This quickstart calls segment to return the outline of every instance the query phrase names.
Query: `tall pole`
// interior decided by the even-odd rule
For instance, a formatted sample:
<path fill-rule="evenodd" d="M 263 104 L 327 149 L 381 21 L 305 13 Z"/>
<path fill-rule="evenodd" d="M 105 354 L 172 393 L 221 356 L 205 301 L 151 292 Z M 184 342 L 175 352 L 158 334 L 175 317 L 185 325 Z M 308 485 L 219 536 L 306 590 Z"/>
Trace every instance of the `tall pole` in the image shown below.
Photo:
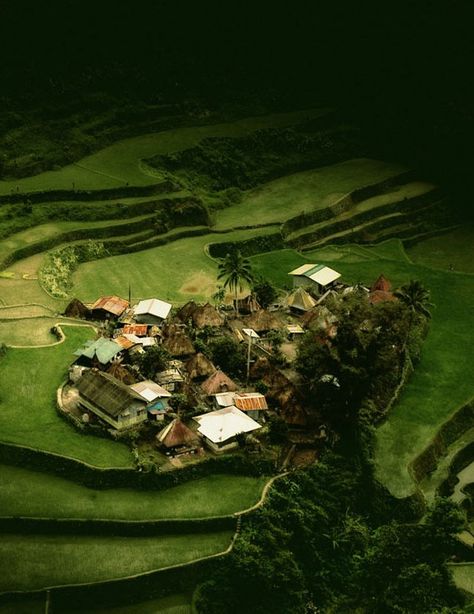
<path fill-rule="evenodd" d="M 248 347 L 247 358 L 247 365 L 246 382 L 248 385 L 250 367 L 251 349 L 252 341 L 252 337 L 253 336 L 249 335 Z"/>

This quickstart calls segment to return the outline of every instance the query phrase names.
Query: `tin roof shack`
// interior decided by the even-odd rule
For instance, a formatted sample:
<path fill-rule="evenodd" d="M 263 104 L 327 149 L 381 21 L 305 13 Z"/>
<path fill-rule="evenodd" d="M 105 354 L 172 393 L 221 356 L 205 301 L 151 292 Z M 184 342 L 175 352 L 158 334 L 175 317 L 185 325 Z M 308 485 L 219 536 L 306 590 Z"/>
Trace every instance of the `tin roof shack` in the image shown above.
<path fill-rule="evenodd" d="M 110 365 L 112 360 L 123 351 L 123 347 L 118 343 L 104 337 L 100 337 L 97 339 L 88 341 L 80 348 L 74 352 L 74 355 L 78 357 L 74 363 L 80 366 L 100 368 L 101 369 L 107 369 Z"/>
<path fill-rule="evenodd" d="M 200 447 L 200 439 L 199 435 L 186 426 L 180 419 L 176 418 L 171 423 L 166 426 L 157 434 L 156 439 L 159 446 L 162 447 L 167 455 L 174 455 L 188 453 L 195 453 L 196 449 Z"/>
<path fill-rule="evenodd" d="M 263 394 L 256 392 L 240 392 L 234 394 L 234 405 L 248 416 L 257 421 L 264 420 L 264 415 L 268 408 L 267 402 L 265 397 Z"/>
<path fill-rule="evenodd" d="M 172 307 L 170 303 L 154 298 L 140 301 L 138 304 L 133 307 L 133 317 L 136 323 L 151 325 L 161 325 L 167 318 Z"/>
<path fill-rule="evenodd" d="M 146 409 L 150 420 L 159 421 L 159 422 L 163 421 L 165 416 L 169 409 L 168 401 L 172 394 L 167 390 L 151 380 L 145 380 L 129 386 L 131 390 L 139 395 L 147 404 Z"/>
<path fill-rule="evenodd" d="M 335 282 L 340 278 L 341 274 L 327 266 L 320 264 L 311 264 L 307 263 L 288 273 L 293 277 L 293 285 L 295 288 L 300 287 L 306 287 L 318 294 L 322 294 L 330 288 L 334 286 Z"/>
<path fill-rule="evenodd" d="M 90 411 L 115 429 L 120 431 L 140 425 L 147 419 L 146 404 L 143 398 L 127 386 L 110 375 L 97 370 L 93 369 L 86 371 L 76 384 L 79 395 L 79 405 L 83 408 Z"/>
<path fill-rule="evenodd" d="M 168 369 L 157 373 L 155 378 L 158 383 L 165 389 L 170 392 L 176 392 L 180 390 L 184 381 L 184 378 L 181 372 L 181 367 L 182 363 L 179 361 L 170 361 L 168 364 Z"/>
<path fill-rule="evenodd" d="M 247 433 L 255 431 L 261 428 L 261 425 L 234 406 L 230 406 L 200 415 L 193 418 L 198 424 L 198 432 L 202 434 L 208 447 L 217 454 L 223 453 L 239 447 L 236 438 L 240 433 Z"/>
<path fill-rule="evenodd" d="M 100 297 L 91 307 L 91 315 L 92 319 L 100 320 L 113 319 L 118 319 L 125 311 L 129 307 L 129 303 L 126 300 L 114 295 L 115 296 L 108 296 Z"/>

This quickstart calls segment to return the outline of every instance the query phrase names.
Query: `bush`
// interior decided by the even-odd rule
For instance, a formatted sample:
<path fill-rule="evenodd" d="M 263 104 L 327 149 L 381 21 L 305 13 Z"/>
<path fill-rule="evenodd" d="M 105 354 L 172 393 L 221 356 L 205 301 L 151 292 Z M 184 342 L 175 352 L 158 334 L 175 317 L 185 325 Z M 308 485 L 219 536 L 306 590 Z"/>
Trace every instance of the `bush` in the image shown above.
<path fill-rule="evenodd" d="M 232 377 L 241 377 L 245 374 L 246 366 L 246 358 L 245 351 L 240 344 L 229 337 L 218 337 L 209 343 L 209 350 L 212 362 L 221 369 L 228 375 Z"/>

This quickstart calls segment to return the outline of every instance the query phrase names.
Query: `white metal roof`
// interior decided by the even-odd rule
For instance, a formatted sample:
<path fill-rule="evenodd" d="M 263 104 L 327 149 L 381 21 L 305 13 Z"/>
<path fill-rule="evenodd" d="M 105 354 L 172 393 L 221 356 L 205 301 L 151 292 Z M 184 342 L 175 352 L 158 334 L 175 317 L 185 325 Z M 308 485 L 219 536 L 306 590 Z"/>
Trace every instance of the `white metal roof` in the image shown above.
<path fill-rule="evenodd" d="M 250 328 L 243 328 L 242 330 L 248 337 L 255 338 L 260 338 L 258 334 L 254 329 Z"/>
<path fill-rule="evenodd" d="M 135 315 L 141 315 L 150 314 L 159 318 L 166 319 L 172 307 L 170 303 L 163 301 L 159 299 L 151 298 L 153 299 L 142 300 L 135 306 L 133 310 Z"/>
<path fill-rule="evenodd" d="M 222 393 L 219 393 L 214 395 L 215 398 L 218 405 L 222 407 L 226 407 L 230 406 L 234 404 L 234 394 L 236 393 L 230 392 L 226 392 Z"/>
<path fill-rule="evenodd" d="M 194 418 L 199 424 L 198 430 L 201 434 L 214 443 L 222 443 L 242 432 L 247 433 L 261 428 L 261 425 L 234 406 L 230 406 L 201 415 Z"/>
<path fill-rule="evenodd" d="M 157 384 L 151 380 L 146 380 L 132 385 L 130 385 L 130 389 L 137 393 L 144 399 L 149 402 L 161 397 L 172 397 L 171 393 Z"/>
<path fill-rule="evenodd" d="M 313 264 L 304 264 L 290 272 L 289 275 L 304 275 L 304 274 L 315 266 L 317 265 Z"/>
<path fill-rule="evenodd" d="M 304 276 L 321 285 L 324 286 L 334 281 L 339 278 L 341 274 L 327 266 L 315 264 L 305 264 L 294 270 L 289 273 L 290 275 L 299 276 Z"/>

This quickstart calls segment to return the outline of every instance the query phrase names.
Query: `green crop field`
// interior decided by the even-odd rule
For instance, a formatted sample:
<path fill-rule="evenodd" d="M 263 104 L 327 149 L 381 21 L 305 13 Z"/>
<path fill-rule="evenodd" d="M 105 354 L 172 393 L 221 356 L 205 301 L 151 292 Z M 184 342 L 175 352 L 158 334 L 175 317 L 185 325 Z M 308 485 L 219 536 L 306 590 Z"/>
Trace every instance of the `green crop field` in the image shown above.
<path fill-rule="evenodd" d="M 462 563 L 460 564 L 453 564 L 449 565 L 449 568 L 452 573 L 453 579 L 457 587 L 474 595 L 474 563 Z"/>
<path fill-rule="evenodd" d="M 390 279 L 395 287 L 412 279 L 419 279 L 431 292 L 434 305 L 431 329 L 425 344 L 421 360 L 388 418 L 377 430 L 376 476 L 397 496 L 405 496 L 412 492 L 413 484 L 406 466 L 427 446 L 441 424 L 456 410 L 474 396 L 474 384 L 470 375 L 470 366 L 474 358 L 474 346 L 471 341 L 471 332 L 474 326 L 474 276 L 453 272 L 446 272 L 411 263 L 403 254 L 400 241 L 392 240 L 373 249 L 359 246 L 332 246 L 308 253 L 303 256 L 291 250 L 262 254 L 251 259 L 254 269 L 263 274 L 280 286 L 289 284 L 288 271 L 305 262 L 320 262 L 332 266 L 342 273 L 343 281 L 351 283 L 361 282 L 370 284 L 382 273 Z"/>
<path fill-rule="evenodd" d="M 451 231 L 418 243 L 411 247 L 407 250 L 408 254 L 413 261 L 420 264 L 444 270 L 449 270 L 451 266 L 454 271 L 470 273 L 474 273 L 474 227 L 468 224 Z"/>
<path fill-rule="evenodd" d="M 86 339 L 91 337 L 91 329 L 87 327 L 69 327 L 65 330 L 67 337 L 64 343 L 47 348 L 19 349 L 9 349 L 1 361 L 2 377 L 0 381 L 0 437 L 2 441 L 19 444 L 73 457 L 98 467 L 128 467 L 133 466 L 131 453 L 125 445 L 99 438 L 87 437 L 77 432 L 58 415 L 55 408 L 56 390 L 63 380 L 69 363 L 73 361 L 73 353 Z"/>
<path fill-rule="evenodd" d="M 81 537 L 69 535 L 65 536 L 31 536 L 11 534 L 4 534 L 0 543 L 0 567 L 2 571 L 0 579 L 0 591 L 21 591 L 36 590 L 52 586 L 97 582 L 115 578 L 123 578 L 174 565 L 182 564 L 206 556 L 222 552 L 229 546 L 232 535 L 231 530 L 211 533 L 149 537 Z"/>
<path fill-rule="evenodd" d="M 259 129 L 288 126 L 326 113 L 327 109 L 320 109 L 253 117 L 229 123 L 175 129 L 124 139 L 92 155 L 59 170 L 49 171 L 27 178 L 8 181 L 0 181 L 0 194 L 59 189 L 74 189 L 89 190 L 123 186 L 127 183 L 134 185 L 148 185 L 160 181 L 159 173 L 155 173 L 141 164 L 141 160 L 157 154 L 168 153 L 191 147 L 204 138 L 213 137 L 234 137 L 243 136 Z"/>
<path fill-rule="evenodd" d="M 237 231 L 223 234 L 213 234 L 177 240 L 162 246 L 131 254 L 107 258 L 82 264 L 73 275 L 74 288 L 73 293 L 84 301 L 90 301 L 103 294 L 117 294 L 126 295 L 130 283 L 134 299 L 156 296 L 165 300 L 184 302 L 191 299 L 198 300 L 208 299 L 217 287 L 217 267 L 215 262 L 207 256 L 204 250 L 205 246 L 212 242 L 235 241 L 268 234 L 272 229 L 270 228 Z"/>
<path fill-rule="evenodd" d="M 282 222 L 303 212 L 326 207 L 354 189 L 384 180 L 407 170 L 400 166 L 376 160 L 362 158 L 346 161 L 341 163 L 293 174 L 277 179 L 245 193 L 240 203 L 216 212 L 216 228 L 230 228 L 243 225 Z"/>
<path fill-rule="evenodd" d="M 149 520 L 189 518 L 200 518 L 214 516 L 228 515 L 251 507 L 259 500 L 264 486 L 267 481 L 265 477 L 256 478 L 244 476 L 214 475 L 192 481 L 161 491 L 137 491 L 129 489 L 109 489 L 103 490 L 91 489 L 67 480 L 44 473 L 30 471 L 17 467 L 2 465 L 0 469 L 0 515 L 5 516 L 21 516 L 50 518 L 130 520 Z M 25 510 L 25 500 L 29 502 Z"/>

